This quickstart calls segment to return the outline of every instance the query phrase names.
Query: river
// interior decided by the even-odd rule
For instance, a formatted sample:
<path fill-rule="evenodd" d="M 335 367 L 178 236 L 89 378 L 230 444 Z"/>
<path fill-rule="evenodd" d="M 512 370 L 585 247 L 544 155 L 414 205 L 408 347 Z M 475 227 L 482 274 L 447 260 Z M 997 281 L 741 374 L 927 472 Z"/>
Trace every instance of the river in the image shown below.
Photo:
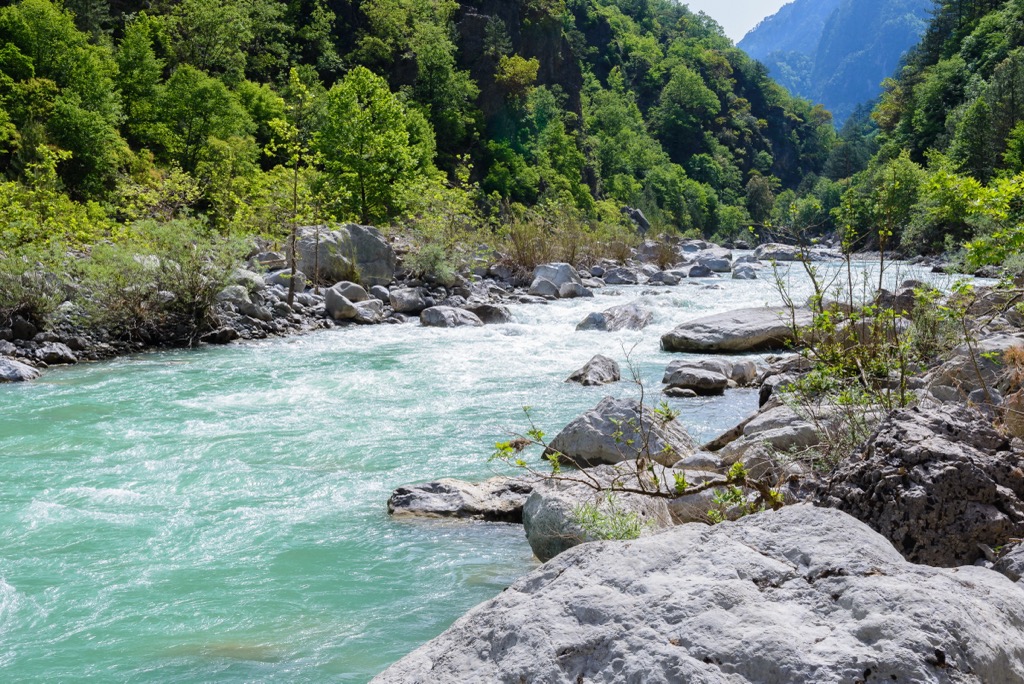
<path fill-rule="evenodd" d="M 624 362 L 627 350 L 653 397 L 671 355 L 659 351 L 659 336 L 682 321 L 712 312 L 780 302 L 765 270 L 758 281 L 696 280 L 673 288 L 609 287 L 592 299 L 512 307 L 517 323 L 473 329 L 431 330 L 415 324 L 350 328 L 220 348 L 150 353 L 103 363 L 50 370 L 36 383 L 0 387 L 0 671 L 7 681 L 195 682 L 200 681 L 363 682 L 452 623 L 457 617 L 537 565 L 518 525 L 392 521 L 385 512 L 387 496 L 398 485 L 450 476 L 480 479 L 505 471 L 486 459 L 494 443 L 524 425 L 521 406 L 530 405 L 537 424 L 551 434 L 606 395 L 636 394 L 632 383 L 586 389 L 562 381 L 597 352 Z M 755 390 L 735 390 L 722 397 L 671 402 L 694 437 L 704 440 L 737 422 L 758 405 Z M 654 322 L 643 332 L 577 333 L 574 326 L 589 312 L 638 299 L 654 311 Z M 796 302 L 810 293 L 807 280 L 797 273 L 790 283 Z"/>

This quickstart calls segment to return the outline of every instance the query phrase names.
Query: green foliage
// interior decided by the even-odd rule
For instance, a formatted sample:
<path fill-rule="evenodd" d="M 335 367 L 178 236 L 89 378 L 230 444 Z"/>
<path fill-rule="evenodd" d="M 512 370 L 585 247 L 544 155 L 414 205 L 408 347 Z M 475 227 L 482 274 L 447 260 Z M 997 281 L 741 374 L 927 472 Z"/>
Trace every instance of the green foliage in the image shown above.
<path fill-rule="evenodd" d="M 386 81 L 361 66 L 351 72 L 327 94 L 326 120 L 316 139 L 317 148 L 323 159 L 327 183 L 338 211 L 368 224 L 393 217 L 403 210 L 407 189 L 422 178 L 431 174 L 434 145 L 433 133 L 420 113 L 403 105 L 388 88 Z"/>
<path fill-rule="evenodd" d="M 645 521 L 638 513 L 622 509 L 616 500 L 614 493 L 608 492 L 596 503 L 587 502 L 576 507 L 571 511 L 570 518 L 585 534 L 589 539 L 600 540 L 627 540 L 639 538 L 651 525 L 650 521 Z"/>
<path fill-rule="evenodd" d="M 64 257 L 60 249 L 53 246 L 28 245 L 8 252 L 0 252 L 0 324 L 9 325 L 13 317 L 18 316 L 41 328 L 45 328 L 51 315 L 63 299 L 63 284 L 57 274 L 65 271 Z"/>
<path fill-rule="evenodd" d="M 117 242 L 100 243 L 94 246 L 88 259 L 79 264 L 83 294 L 81 302 L 87 324 L 104 328 L 124 338 L 146 342 L 174 342 L 193 345 L 214 323 L 212 313 L 217 294 L 227 285 L 233 270 L 241 260 L 245 247 L 239 240 L 209 234 L 199 222 L 178 220 L 165 223 L 143 222 L 132 225 Z"/>

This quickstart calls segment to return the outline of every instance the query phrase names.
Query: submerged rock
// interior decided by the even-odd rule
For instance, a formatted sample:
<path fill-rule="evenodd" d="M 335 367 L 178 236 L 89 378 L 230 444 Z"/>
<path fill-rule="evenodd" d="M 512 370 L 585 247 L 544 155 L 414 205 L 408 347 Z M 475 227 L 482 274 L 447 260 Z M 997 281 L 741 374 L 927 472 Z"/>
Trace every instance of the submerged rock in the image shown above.
<path fill-rule="evenodd" d="M 758 307 L 731 311 L 726 313 L 707 316 L 684 323 L 661 338 L 661 346 L 666 352 L 729 353 L 760 351 L 784 348 L 794 342 L 794 324 L 799 328 L 809 325 L 812 318 L 811 311 L 804 309 L 791 310 L 779 307 Z"/>
<path fill-rule="evenodd" d="M 456 518 L 501 522 L 522 523 L 523 505 L 533 489 L 532 478 L 499 476 L 479 483 L 473 483 L 447 478 L 427 483 L 400 487 L 393 492 L 387 503 L 389 513 L 396 517 Z"/>
<path fill-rule="evenodd" d="M 613 359 L 600 355 L 596 355 L 581 368 L 570 375 L 566 382 L 575 382 L 585 386 L 597 386 L 617 382 L 621 379 L 621 371 L 618 363 Z"/>
<path fill-rule="evenodd" d="M 631 399 L 617 399 L 607 396 L 596 407 L 569 423 L 550 443 L 545 456 L 557 452 L 572 464 L 583 467 L 617 463 L 628 460 L 634 460 L 645 451 L 656 462 L 669 467 L 696 450 L 696 445 L 679 421 L 666 419 L 645 405 L 642 411 L 638 401 Z"/>
<path fill-rule="evenodd" d="M 376 684 L 491 682 L 609 682 L 755 684 L 886 682 L 933 682 L 941 684 L 1024 683 L 1024 591 L 999 574 L 977 566 L 949 570 L 911 564 L 870 528 L 840 511 L 794 506 L 711 527 L 690 523 L 636 541 L 591 543 L 570 549 L 459 619 L 449 630 L 399 661 L 372 681 Z"/>

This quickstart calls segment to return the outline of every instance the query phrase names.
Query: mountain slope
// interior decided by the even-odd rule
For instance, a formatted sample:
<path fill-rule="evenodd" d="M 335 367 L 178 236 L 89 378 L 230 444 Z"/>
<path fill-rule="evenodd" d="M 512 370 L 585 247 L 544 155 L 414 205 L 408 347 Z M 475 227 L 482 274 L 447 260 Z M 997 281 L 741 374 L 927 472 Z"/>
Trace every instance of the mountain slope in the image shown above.
<path fill-rule="evenodd" d="M 916 44 L 925 31 L 933 0 L 797 0 L 759 25 L 739 43 L 740 47 L 765 64 L 773 77 L 795 94 L 823 104 L 834 114 L 837 123 L 843 122 L 859 104 L 873 99 L 881 93 L 881 81 L 893 74 L 907 50 Z"/>

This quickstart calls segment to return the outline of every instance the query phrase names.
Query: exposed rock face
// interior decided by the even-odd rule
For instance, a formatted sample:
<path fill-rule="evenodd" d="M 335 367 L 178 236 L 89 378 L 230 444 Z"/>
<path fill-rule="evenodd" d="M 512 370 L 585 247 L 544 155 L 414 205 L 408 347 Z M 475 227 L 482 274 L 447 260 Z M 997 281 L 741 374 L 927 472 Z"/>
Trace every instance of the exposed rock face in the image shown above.
<path fill-rule="evenodd" d="M 471 326 L 475 327 L 482 326 L 483 322 L 475 315 L 467 310 L 444 306 L 439 306 L 426 309 L 419 315 L 423 326 L 449 328 Z"/>
<path fill-rule="evenodd" d="M 393 492 L 387 503 L 389 513 L 396 517 L 458 518 L 501 522 L 522 523 L 523 505 L 533 489 L 532 479 L 528 477 L 509 477 L 499 476 L 480 483 L 473 483 L 447 478 L 427 483 L 400 487 Z"/>
<path fill-rule="evenodd" d="M 882 537 L 855 519 L 833 510 L 794 506 L 715 526 L 685 525 L 636 541 L 592 543 L 569 550 L 469 612 L 443 634 L 412 653 L 372 680 L 377 684 L 492 682 L 613 682 L 743 684 L 890 682 L 933 682 L 939 684 L 1024 683 L 1024 591 L 998 574 L 977 566 L 949 570 L 910 564 Z"/>
<path fill-rule="evenodd" d="M 618 363 L 613 359 L 600 355 L 596 355 L 580 369 L 571 374 L 565 382 L 575 382 L 585 386 L 597 386 L 617 382 L 621 379 L 621 371 Z"/>
<path fill-rule="evenodd" d="M 810 324 L 812 317 L 810 310 L 798 309 L 794 312 L 785 308 L 762 307 L 744 309 L 703 317 L 684 323 L 662 337 L 661 346 L 666 352 L 731 353 L 753 351 L 763 351 L 783 348 L 794 342 L 793 323 L 799 328 Z"/>
<path fill-rule="evenodd" d="M 593 409 L 572 421 L 551 441 L 545 455 L 556 451 L 574 464 L 586 467 L 635 459 L 644 447 L 645 437 L 647 451 L 656 462 L 669 467 L 696 450 L 696 445 L 683 426 L 676 420 L 666 421 L 647 406 L 643 407 L 643 418 L 640 414 L 640 404 L 635 400 L 606 397 Z M 613 435 L 620 430 L 622 434 L 618 439 Z"/>
<path fill-rule="evenodd" d="M 40 376 L 40 372 L 32 367 L 18 361 L 0 356 L 0 383 L 13 382 L 22 382 L 36 379 Z"/>
<path fill-rule="evenodd" d="M 973 409 L 952 404 L 934 408 L 912 408 L 893 413 L 878 429 L 863 451 L 840 466 L 820 500 L 825 504 L 846 511 L 877 530 L 911 561 L 940 566 L 953 566 L 974 563 L 981 555 L 978 545 L 999 546 L 1024 535 L 1024 455 L 1010 450 L 1007 440 L 997 433 L 985 417 Z"/>
<path fill-rule="evenodd" d="M 649 324 L 652 318 L 652 312 L 637 303 L 633 303 L 612 307 L 602 312 L 595 312 L 588 315 L 576 328 L 579 331 L 595 330 L 612 332 L 624 329 L 641 330 Z"/>
<path fill-rule="evenodd" d="M 592 533 L 579 525 L 579 514 L 581 506 L 590 505 L 605 514 L 635 515 L 641 526 L 640 535 L 652 534 L 673 524 L 667 500 L 640 494 L 617 492 L 609 499 L 608 494 L 583 483 L 553 480 L 544 480 L 537 483 L 523 507 L 523 523 L 527 538 L 534 553 L 540 560 L 547 561 L 566 550 L 585 542 L 596 540 Z M 638 482 L 635 470 L 629 463 L 615 466 L 607 465 L 588 470 L 586 475 L 569 475 L 607 487 L 615 483 L 627 487 Z"/>
<path fill-rule="evenodd" d="M 347 223 L 334 231 L 325 226 L 319 226 L 319 241 L 317 237 L 318 227 L 312 226 L 298 228 L 299 237 L 296 244 L 297 262 L 300 269 L 311 277 L 317 274 L 322 282 L 335 282 L 347 280 L 356 280 L 365 287 L 389 284 L 394 278 L 397 259 L 395 252 L 376 228 Z"/>

